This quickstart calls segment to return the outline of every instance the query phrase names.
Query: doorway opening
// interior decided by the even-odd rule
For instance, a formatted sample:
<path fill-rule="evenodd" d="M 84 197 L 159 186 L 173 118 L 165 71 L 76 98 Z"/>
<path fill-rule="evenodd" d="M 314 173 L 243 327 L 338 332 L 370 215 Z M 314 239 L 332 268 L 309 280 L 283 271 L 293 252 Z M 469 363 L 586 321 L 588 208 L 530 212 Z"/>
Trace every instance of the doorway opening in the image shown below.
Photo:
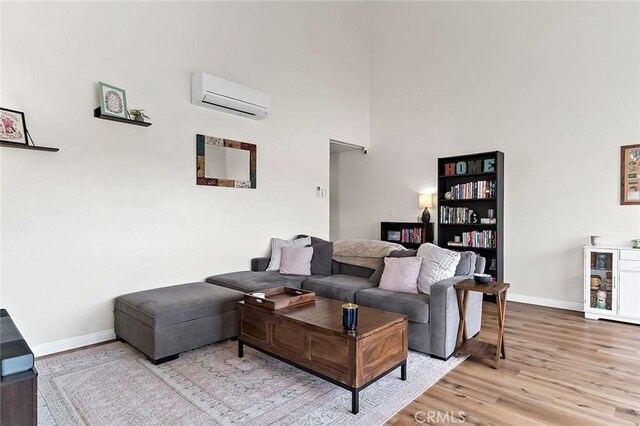
<path fill-rule="evenodd" d="M 340 239 L 341 230 L 340 209 L 341 192 L 342 194 L 344 187 L 350 183 L 342 180 L 340 171 L 345 166 L 344 162 L 349 162 L 354 151 L 359 151 L 363 154 L 368 154 L 368 148 L 364 146 L 334 139 L 330 139 L 330 184 L 329 193 L 330 215 L 330 240 L 333 241 Z M 350 153 L 347 155 L 342 155 L 345 153 Z"/>

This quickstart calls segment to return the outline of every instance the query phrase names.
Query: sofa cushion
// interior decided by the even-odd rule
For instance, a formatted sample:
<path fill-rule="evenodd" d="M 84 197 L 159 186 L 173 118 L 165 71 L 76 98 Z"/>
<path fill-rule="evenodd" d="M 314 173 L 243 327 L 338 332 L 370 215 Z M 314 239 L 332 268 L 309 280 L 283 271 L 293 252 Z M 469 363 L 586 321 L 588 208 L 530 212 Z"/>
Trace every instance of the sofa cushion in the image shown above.
<path fill-rule="evenodd" d="M 421 269 L 418 281 L 418 285 L 419 291 L 429 294 L 431 285 L 443 280 L 453 277 L 460 259 L 460 253 L 442 248 L 430 243 L 425 243 L 420 246 L 416 255 L 423 258 Z"/>
<path fill-rule="evenodd" d="M 384 259 L 385 267 L 384 271 L 382 275 L 379 287 L 388 290 L 397 292 L 418 294 L 417 282 L 420 271 L 420 267 L 423 259 L 419 257 L 394 258 L 388 257 Z"/>
<path fill-rule="evenodd" d="M 221 287 L 213 286 L 203 282 L 195 282 L 141 291 L 117 297 L 114 303 L 114 309 L 120 311 L 145 323 L 154 328 L 158 328 L 235 310 L 238 303 L 244 297 L 241 292 Z"/>
<path fill-rule="evenodd" d="M 343 263 L 333 260 L 332 263 L 332 275 L 340 274 L 366 278 L 369 279 L 375 270 L 370 268 L 359 266 Z"/>
<path fill-rule="evenodd" d="M 313 236 L 311 246 L 313 249 L 313 254 L 311 262 L 311 274 L 316 275 L 331 275 L 332 266 L 333 244 L 332 242 L 323 242 L 313 243 Z"/>
<path fill-rule="evenodd" d="M 303 247 L 311 244 L 311 238 L 309 237 L 290 240 L 285 240 L 277 238 L 271 238 L 271 250 L 270 261 L 266 271 L 277 271 L 280 269 L 281 251 L 283 247 Z"/>
<path fill-rule="evenodd" d="M 476 264 L 476 253 L 471 251 L 460 252 L 461 257 L 456 268 L 455 275 L 471 275 L 475 272 Z"/>
<path fill-rule="evenodd" d="M 305 280 L 302 284 L 303 289 L 315 292 L 317 296 L 353 303 L 355 300 L 354 295 L 357 291 L 373 287 L 375 284 L 370 283 L 367 278 L 340 274 L 324 277 L 316 277 Z"/>
<path fill-rule="evenodd" d="M 421 293 L 417 294 L 401 293 L 385 290 L 377 287 L 358 291 L 355 296 L 355 302 L 359 305 L 401 314 L 407 315 L 410 321 L 417 323 L 429 323 L 430 295 Z"/>
<path fill-rule="evenodd" d="M 250 271 L 241 271 L 212 276 L 205 279 L 207 283 L 213 284 L 248 293 L 271 288 L 282 287 L 301 288 L 301 283 L 310 276 L 296 275 L 285 275 L 275 271 L 262 271 L 258 272 Z"/>
<path fill-rule="evenodd" d="M 412 249 L 408 249 L 404 250 L 396 250 L 390 253 L 388 257 L 398 258 L 405 257 L 409 257 L 416 256 L 418 250 Z M 370 280 L 372 283 L 379 284 L 385 267 L 383 263 L 379 268 L 375 270 L 375 272 L 371 275 Z"/>
<path fill-rule="evenodd" d="M 283 247 L 281 253 L 280 274 L 297 275 L 304 275 L 311 276 L 311 260 L 313 256 L 314 250 L 312 247 Z"/>

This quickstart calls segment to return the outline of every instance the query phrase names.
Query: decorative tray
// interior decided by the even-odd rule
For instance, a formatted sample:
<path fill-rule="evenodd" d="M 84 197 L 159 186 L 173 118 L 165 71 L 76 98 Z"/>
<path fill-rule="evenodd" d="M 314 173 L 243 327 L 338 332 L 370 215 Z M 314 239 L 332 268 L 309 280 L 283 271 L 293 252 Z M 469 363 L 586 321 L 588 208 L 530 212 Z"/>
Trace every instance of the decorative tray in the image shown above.
<path fill-rule="evenodd" d="M 252 293 L 248 293 L 244 295 L 244 302 L 248 304 L 271 310 L 276 310 L 300 305 L 315 301 L 315 293 L 310 291 L 286 287 L 275 288 L 262 290 Z M 254 294 L 263 293 L 265 297 L 264 298 L 254 296 Z"/>

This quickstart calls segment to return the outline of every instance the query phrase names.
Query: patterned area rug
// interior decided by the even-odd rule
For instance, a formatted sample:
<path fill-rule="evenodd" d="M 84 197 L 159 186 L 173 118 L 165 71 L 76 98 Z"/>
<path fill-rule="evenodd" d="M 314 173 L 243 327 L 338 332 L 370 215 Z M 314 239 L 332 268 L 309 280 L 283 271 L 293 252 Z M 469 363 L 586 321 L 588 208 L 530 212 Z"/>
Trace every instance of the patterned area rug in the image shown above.
<path fill-rule="evenodd" d="M 408 381 L 401 381 L 399 369 L 360 392 L 360 414 L 350 414 L 351 396 L 350 392 L 247 347 L 243 358 L 237 358 L 237 342 L 226 341 L 180 354 L 179 359 L 155 366 L 134 348 L 125 343 L 115 342 L 35 361 L 39 372 L 38 425 L 157 425 L 161 424 L 182 425 L 368 425 L 381 424 L 435 383 L 465 358 L 452 358 L 444 362 L 413 351 L 408 356 Z"/>

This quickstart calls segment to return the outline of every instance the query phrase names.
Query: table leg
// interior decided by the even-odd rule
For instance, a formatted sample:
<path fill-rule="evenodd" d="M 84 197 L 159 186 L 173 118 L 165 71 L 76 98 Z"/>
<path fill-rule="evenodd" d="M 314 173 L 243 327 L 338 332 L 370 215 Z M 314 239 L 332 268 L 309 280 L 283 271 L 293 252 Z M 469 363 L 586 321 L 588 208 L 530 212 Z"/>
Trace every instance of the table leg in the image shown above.
<path fill-rule="evenodd" d="M 358 414 L 359 412 L 359 389 L 353 389 L 352 392 L 352 413 L 354 414 Z"/>
<path fill-rule="evenodd" d="M 406 360 L 401 366 L 401 380 L 406 381 L 407 379 L 407 365 Z"/>
<path fill-rule="evenodd" d="M 456 347 L 459 348 L 466 339 L 466 326 L 465 322 L 466 314 L 466 309 L 467 291 L 461 290 L 456 289 L 456 295 L 458 303 L 459 313 L 460 317 L 458 334 L 457 338 Z M 459 356 L 460 351 L 456 349 L 455 356 Z"/>
<path fill-rule="evenodd" d="M 502 339 L 501 348 L 502 358 L 506 360 L 506 354 L 505 347 L 506 347 L 504 334 L 504 330 L 506 315 L 507 297 L 507 293 L 506 289 L 503 295 L 502 317 L 502 321 L 501 325 L 502 329 Z"/>
<path fill-rule="evenodd" d="M 496 301 L 498 321 L 499 328 L 498 333 L 498 339 L 496 349 L 495 364 L 494 368 L 498 369 L 499 365 L 499 361 L 501 356 L 504 352 L 504 342 L 503 338 L 504 334 L 504 323 L 506 304 L 506 294 L 503 292 L 499 292 L 501 293 L 496 294 Z"/>
<path fill-rule="evenodd" d="M 243 345 L 242 341 L 238 339 L 238 356 L 239 358 L 243 358 Z"/>

